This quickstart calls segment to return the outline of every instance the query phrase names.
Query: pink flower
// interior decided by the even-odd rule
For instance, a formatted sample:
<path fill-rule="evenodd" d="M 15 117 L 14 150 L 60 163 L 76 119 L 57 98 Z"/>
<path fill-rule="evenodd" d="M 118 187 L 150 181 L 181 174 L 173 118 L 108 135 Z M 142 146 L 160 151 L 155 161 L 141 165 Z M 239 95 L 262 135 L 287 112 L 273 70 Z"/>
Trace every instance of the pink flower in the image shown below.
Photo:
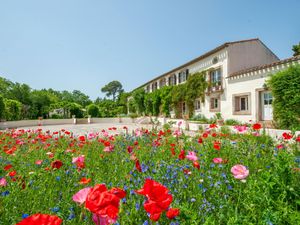
<path fill-rule="evenodd" d="M 238 125 L 234 126 L 234 128 L 235 129 L 239 132 L 241 133 L 245 133 L 248 129 L 248 127 L 244 125 Z"/>
<path fill-rule="evenodd" d="M 182 121 L 179 121 L 178 123 L 178 127 L 180 127 L 182 125 Z"/>
<path fill-rule="evenodd" d="M 0 187 L 3 186 L 7 186 L 7 182 L 5 178 L 0 178 Z"/>
<path fill-rule="evenodd" d="M 75 157 L 72 159 L 72 163 L 84 163 L 85 157 L 84 155 L 80 155 L 82 156 Z"/>
<path fill-rule="evenodd" d="M 142 131 L 138 129 L 136 129 L 135 132 L 135 136 L 138 137 L 142 136 Z"/>
<path fill-rule="evenodd" d="M 174 136 L 177 137 L 182 135 L 181 131 L 179 130 L 181 129 L 176 129 L 173 133 Z"/>
<path fill-rule="evenodd" d="M 103 151 L 106 152 L 112 152 L 114 150 L 114 146 L 110 145 L 112 146 L 109 146 L 105 147 Z"/>
<path fill-rule="evenodd" d="M 215 158 L 214 157 L 213 162 L 217 164 L 221 164 L 223 161 L 223 159 L 221 158 Z"/>
<path fill-rule="evenodd" d="M 86 200 L 88 194 L 91 188 L 92 187 L 88 187 L 84 188 L 79 191 L 75 194 L 74 194 L 72 198 L 73 200 L 74 201 L 80 204 L 83 204 Z"/>
<path fill-rule="evenodd" d="M 249 174 L 249 170 L 246 170 L 248 169 L 244 166 L 239 164 L 236 165 L 231 168 L 231 171 L 234 177 L 237 179 L 241 180 L 246 178 Z"/>
<path fill-rule="evenodd" d="M 35 163 L 37 165 L 41 165 L 43 161 L 44 160 L 36 160 Z"/>
<path fill-rule="evenodd" d="M 116 223 L 116 220 L 118 219 L 113 219 L 107 216 L 97 215 L 98 214 L 93 214 L 93 218 L 92 216 L 93 222 L 97 225 L 108 225 Z"/>
<path fill-rule="evenodd" d="M 186 158 L 192 161 L 197 161 L 198 159 L 198 157 L 197 157 L 195 152 L 191 151 L 190 152 L 189 150 L 188 155 L 186 155 Z"/>

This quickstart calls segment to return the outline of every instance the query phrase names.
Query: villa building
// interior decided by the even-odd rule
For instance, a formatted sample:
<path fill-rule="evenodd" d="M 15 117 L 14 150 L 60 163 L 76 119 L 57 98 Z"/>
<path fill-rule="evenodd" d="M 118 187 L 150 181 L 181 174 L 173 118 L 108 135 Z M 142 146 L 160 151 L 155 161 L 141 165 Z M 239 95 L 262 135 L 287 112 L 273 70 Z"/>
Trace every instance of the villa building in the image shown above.
<path fill-rule="evenodd" d="M 152 92 L 166 85 L 177 85 L 183 83 L 196 72 L 206 71 L 206 80 L 211 84 L 206 92 L 204 104 L 199 99 L 195 101 L 195 114 L 201 114 L 209 118 L 214 116 L 218 111 L 224 119 L 234 119 L 246 122 L 250 120 L 257 121 L 267 121 L 272 120 L 272 95 L 265 85 L 268 76 L 286 68 L 292 65 L 300 64 L 300 56 L 290 58 L 281 60 L 263 43 L 258 39 L 251 39 L 232 42 L 228 42 L 202 55 L 155 78 L 139 87 L 144 88 L 146 92 Z M 185 102 L 182 102 L 181 113 L 183 115 L 187 113 L 187 107 Z M 170 116 L 174 116 L 173 112 Z"/>

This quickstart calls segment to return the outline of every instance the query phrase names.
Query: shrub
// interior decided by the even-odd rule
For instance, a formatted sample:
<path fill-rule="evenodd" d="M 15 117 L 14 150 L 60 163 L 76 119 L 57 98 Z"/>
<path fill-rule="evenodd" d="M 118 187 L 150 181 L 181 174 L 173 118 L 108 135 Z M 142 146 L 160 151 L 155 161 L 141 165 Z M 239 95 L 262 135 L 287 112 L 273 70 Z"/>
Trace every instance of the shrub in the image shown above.
<path fill-rule="evenodd" d="M 81 105 L 80 105 L 76 103 L 72 103 L 68 104 L 67 108 L 69 111 L 71 116 L 75 115 L 76 118 L 83 118 L 83 113 Z"/>
<path fill-rule="evenodd" d="M 189 120 L 194 121 L 198 121 L 202 123 L 209 123 L 209 119 L 204 116 L 205 115 L 199 114 L 197 115 L 195 115 Z"/>
<path fill-rule="evenodd" d="M 286 129 L 299 130 L 300 128 L 300 109 L 299 105 L 300 101 L 300 66 L 293 66 L 285 70 L 277 73 L 273 75 L 267 83 L 271 90 L 274 98 L 273 103 L 273 118 L 275 122 L 275 125 L 282 129 Z"/>
<path fill-rule="evenodd" d="M 5 116 L 6 120 L 19 120 L 21 117 L 21 113 L 22 105 L 19 101 L 10 99 L 6 99 L 5 102 Z"/>
<path fill-rule="evenodd" d="M 232 119 L 228 119 L 226 120 L 225 120 L 224 124 L 230 126 L 236 125 L 240 125 L 241 124 L 238 120 Z"/>
<path fill-rule="evenodd" d="M 91 104 L 87 106 L 87 111 L 88 115 L 90 115 L 92 117 L 98 117 L 99 115 L 99 110 L 98 106 L 94 104 Z"/>
<path fill-rule="evenodd" d="M 63 119 L 63 116 L 57 114 L 53 114 L 49 117 L 52 119 Z"/>

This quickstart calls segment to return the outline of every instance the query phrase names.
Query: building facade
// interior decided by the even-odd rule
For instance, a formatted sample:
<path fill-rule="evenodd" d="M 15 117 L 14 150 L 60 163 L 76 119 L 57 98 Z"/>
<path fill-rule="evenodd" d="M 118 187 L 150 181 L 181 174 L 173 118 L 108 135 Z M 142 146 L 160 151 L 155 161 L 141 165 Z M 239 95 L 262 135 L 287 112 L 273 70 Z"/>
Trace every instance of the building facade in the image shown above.
<path fill-rule="evenodd" d="M 185 83 L 188 78 L 197 72 L 206 71 L 206 79 L 210 85 L 206 92 L 204 104 L 198 98 L 195 102 L 195 115 L 201 114 L 209 118 L 214 116 L 219 112 L 224 119 L 234 119 L 245 122 L 250 120 L 257 121 L 268 121 L 272 120 L 272 96 L 270 91 L 265 86 L 266 80 L 271 75 L 292 65 L 300 64 L 300 56 L 293 57 L 285 60 L 281 60 L 267 47 L 258 39 L 250 39 L 233 42 L 228 42 L 174 69 L 155 78 L 139 87 L 144 88 L 146 92 L 152 92 L 166 85 L 176 85 Z M 182 102 L 181 115 L 186 114 L 187 110 L 186 102 Z M 174 112 L 170 116 L 175 117 Z"/>

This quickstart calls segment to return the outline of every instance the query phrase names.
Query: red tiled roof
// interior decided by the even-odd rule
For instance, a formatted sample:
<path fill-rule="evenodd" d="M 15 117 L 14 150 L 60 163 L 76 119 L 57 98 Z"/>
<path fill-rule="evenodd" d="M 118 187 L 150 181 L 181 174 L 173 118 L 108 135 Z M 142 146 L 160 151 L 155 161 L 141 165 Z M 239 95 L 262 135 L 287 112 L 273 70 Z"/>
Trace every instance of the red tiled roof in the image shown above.
<path fill-rule="evenodd" d="M 256 71 L 259 70 L 268 68 L 279 65 L 295 61 L 300 60 L 300 55 L 296 56 L 282 60 L 268 64 L 257 66 L 242 70 L 236 72 L 229 75 L 227 78 L 230 78 L 243 74 Z"/>

